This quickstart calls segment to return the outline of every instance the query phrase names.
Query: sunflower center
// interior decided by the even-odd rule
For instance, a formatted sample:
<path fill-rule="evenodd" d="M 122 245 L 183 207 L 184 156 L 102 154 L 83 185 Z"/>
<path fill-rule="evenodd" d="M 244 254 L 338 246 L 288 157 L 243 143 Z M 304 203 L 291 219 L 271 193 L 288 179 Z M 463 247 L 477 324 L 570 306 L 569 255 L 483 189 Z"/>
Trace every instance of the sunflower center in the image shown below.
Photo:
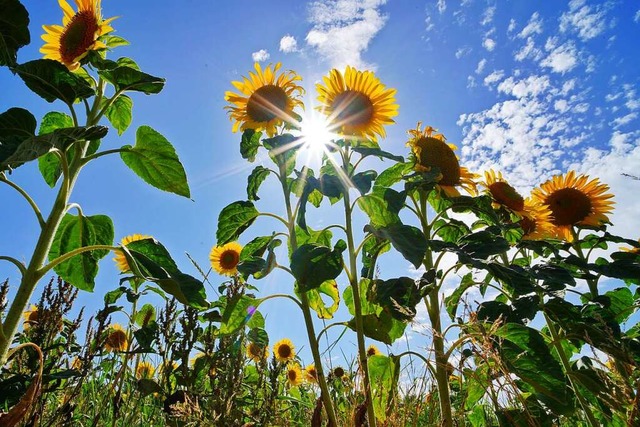
<path fill-rule="evenodd" d="M 226 250 L 221 254 L 220 259 L 220 264 L 223 269 L 235 269 L 239 261 L 239 252 L 232 250 Z"/>
<path fill-rule="evenodd" d="M 554 225 L 559 226 L 573 225 L 585 219 L 591 212 L 592 208 L 590 198 L 579 190 L 572 188 L 564 188 L 551 193 L 545 201 L 549 206 L 552 212 Z"/>
<path fill-rule="evenodd" d="M 281 359 L 285 359 L 290 357 L 292 353 L 292 349 L 287 345 L 280 345 L 278 348 L 278 355 Z"/>
<path fill-rule="evenodd" d="M 460 184 L 460 168 L 458 160 L 452 149 L 444 142 L 436 138 L 430 137 L 420 137 L 414 144 L 419 150 L 419 165 L 426 167 L 437 167 L 443 176 L 439 183 L 448 186 L 454 186 Z"/>
<path fill-rule="evenodd" d="M 286 108 L 288 99 L 286 92 L 281 87 L 274 85 L 266 85 L 257 89 L 249 98 L 247 102 L 247 114 L 254 122 L 267 122 L 277 118 L 282 118 L 284 112 Z"/>
<path fill-rule="evenodd" d="M 60 38 L 60 54 L 63 62 L 68 63 L 76 62 L 77 58 L 85 54 L 94 43 L 96 34 L 99 29 L 97 19 L 92 11 L 81 11 L 74 15 L 74 16 L 66 27 Z"/>
<path fill-rule="evenodd" d="M 364 125 L 370 122 L 374 115 L 374 111 L 373 104 L 369 97 L 357 91 L 347 90 L 337 95 L 334 100 L 331 106 L 335 114 L 335 120 L 339 125 L 356 126 Z"/>
<path fill-rule="evenodd" d="M 115 330 L 108 336 L 107 341 L 108 345 L 115 349 L 120 349 L 124 348 L 126 341 L 126 335 L 124 331 L 120 330 Z"/>
<path fill-rule="evenodd" d="M 527 217 L 523 217 L 520 221 L 519 224 L 522 229 L 523 229 L 524 233 L 524 235 L 529 235 L 536 231 L 536 221 L 531 219 Z"/>
<path fill-rule="evenodd" d="M 522 210 L 524 207 L 524 198 L 511 186 L 507 182 L 497 181 L 489 186 L 489 189 L 494 199 L 499 203 L 513 210 L 518 211 Z"/>
<path fill-rule="evenodd" d="M 295 382 L 297 378 L 297 374 L 296 370 L 292 369 L 289 369 L 287 375 L 288 375 L 288 379 L 292 382 Z"/>

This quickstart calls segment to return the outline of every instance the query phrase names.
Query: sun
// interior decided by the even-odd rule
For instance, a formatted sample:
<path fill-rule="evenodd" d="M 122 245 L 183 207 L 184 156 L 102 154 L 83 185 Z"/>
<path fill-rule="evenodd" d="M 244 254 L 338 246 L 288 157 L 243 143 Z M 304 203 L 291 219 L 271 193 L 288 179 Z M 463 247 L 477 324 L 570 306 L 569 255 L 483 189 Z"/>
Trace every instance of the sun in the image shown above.
<path fill-rule="evenodd" d="M 300 121 L 300 128 L 299 133 L 301 145 L 312 153 L 320 155 L 327 150 L 327 146 L 339 137 L 332 129 L 331 125 L 326 116 L 313 111 L 309 114 L 303 114 Z"/>

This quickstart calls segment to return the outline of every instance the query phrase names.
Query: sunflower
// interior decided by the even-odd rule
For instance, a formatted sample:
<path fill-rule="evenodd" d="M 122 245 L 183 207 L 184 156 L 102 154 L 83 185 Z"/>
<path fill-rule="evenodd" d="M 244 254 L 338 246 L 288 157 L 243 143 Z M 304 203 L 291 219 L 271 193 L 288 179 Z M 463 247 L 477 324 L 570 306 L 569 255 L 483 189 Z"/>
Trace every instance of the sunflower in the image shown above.
<path fill-rule="evenodd" d="M 123 329 L 119 324 L 112 324 L 108 330 L 105 342 L 105 348 L 107 351 L 116 352 L 125 351 L 128 345 L 128 341 L 126 333 Z"/>
<path fill-rule="evenodd" d="M 290 363 L 287 367 L 286 373 L 288 382 L 291 387 L 297 386 L 301 384 L 303 380 L 302 373 L 301 369 L 299 365 L 294 363 Z"/>
<path fill-rule="evenodd" d="M 221 246 L 217 246 L 213 247 L 210 253 L 210 261 L 213 268 L 216 272 L 222 275 L 231 276 L 237 274 L 237 266 L 240 260 L 240 255 L 242 250 L 242 246 L 236 242 L 232 242 Z"/>
<path fill-rule="evenodd" d="M 249 72 L 249 78 L 243 77 L 243 81 L 233 81 L 232 83 L 241 94 L 229 91 L 225 92 L 225 100 L 235 105 L 225 107 L 230 116 L 230 120 L 235 121 L 232 131 L 251 129 L 256 131 L 265 130 L 269 137 L 276 133 L 276 127 L 284 122 L 290 122 L 294 120 L 295 113 L 292 111 L 299 106 L 304 106 L 300 97 L 305 90 L 295 82 L 301 81 L 301 77 L 292 71 L 278 73 L 282 63 L 276 63 L 272 68 L 270 64 L 263 70 L 257 61 L 254 65 L 256 73 Z"/>
<path fill-rule="evenodd" d="M 149 362 L 145 361 L 141 361 L 138 365 L 136 369 L 136 378 L 139 379 L 149 379 L 153 378 L 153 377 L 155 370 L 154 366 Z"/>
<path fill-rule="evenodd" d="M 258 344 L 250 341 L 247 345 L 246 350 L 247 357 L 258 363 L 265 360 L 269 357 L 269 350 L 267 346 L 263 347 Z"/>
<path fill-rule="evenodd" d="M 63 64 L 71 71 L 76 70 L 80 65 L 80 61 L 92 50 L 107 49 L 106 45 L 98 39 L 114 29 L 109 25 L 116 17 L 103 20 L 101 14 L 101 0 L 74 0 L 77 7 L 76 13 L 66 0 L 59 0 L 59 4 L 63 11 L 63 26 L 57 25 L 43 25 L 45 32 L 41 37 L 46 43 L 39 51 L 44 54 L 44 58 L 55 60 Z"/>
<path fill-rule="evenodd" d="M 524 233 L 522 237 L 523 240 L 540 240 L 549 238 L 554 236 L 555 228 L 554 224 L 552 222 L 552 213 L 548 206 L 535 202 L 531 199 L 527 198 L 524 203 L 524 209 L 522 213 L 522 218 L 519 222 L 520 227 L 523 229 Z"/>
<path fill-rule="evenodd" d="M 295 356 L 295 349 L 292 343 L 289 339 L 285 338 L 276 343 L 273 350 L 276 359 L 281 362 L 287 362 L 293 360 Z"/>
<path fill-rule="evenodd" d="M 23 313 L 25 320 L 23 323 L 23 327 L 25 330 L 38 323 L 40 317 L 40 313 L 37 306 L 32 304 L 28 310 Z"/>
<path fill-rule="evenodd" d="M 341 378 L 345 376 L 346 373 L 345 372 L 344 368 L 340 367 L 335 367 L 337 368 L 334 368 L 332 372 L 331 372 L 333 376 L 337 378 Z"/>
<path fill-rule="evenodd" d="M 591 179 L 586 175 L 576 175 L 575 171 L 570 171 L 565 175 L 555 176 L 532 191 L 532 198 L 539 202 L 549 206 L 552 214 L 552 222 L 555 227 L 555 234 L 560 238 L 569 242 L 573 241 L 573 225 L 600 226 L 610 221 L 606 214 L 611 212 L 613 207 L 612 194 L 608 192 L 609 188 L 606 184 L 602 184 L 597 178 Z"/>
<path fill-rule="evenodd" d="M 122 273 L 126 273 L 132 271 L 128 263 L 123 251 L 118 250 L 114 259 L 113 259 L 116 263 L 117 267 Z M 123 238 L 120 243 L 122 246 L 126 246 L 130 243 L 146 239 L 152 238 L 152 236 L 137 234 L 133 234 Z"/>
<path fill-rule="evenodd" d="M 439 169 L 441 177 L 438 182 L 438 186 L 448 197 L 461 196 L 456 187 L 461 187 L 471 194 L 476 195 L 476 184 L 473 179 L 477 176 L 467 170 L 469 169 L 460 166 L 458 159 L 454 151 L 457 147 L 455 145 L 446 143 L 444 135 L 438 134 L 433 135 L 434 128 L 427 126 L 423 131 L 421 122 L 418 122 L 416 129 L 412 129 L 407 132 L 411 137 L 406 146 L 410 146 L 415 157 L 415 169 L 420 172 L 429 172 L 433 166 Z"/>
<path fill-rule="evenodd" d="M 314 364 L 310 364 L 305 368 L 304 373 L 305 380 L 310 383 L 317 383 L 318 381 L 318 373 L 316 369 Z"/>
<path fill-rule="evenodd" d="M 524 203 L 524 199 L 503 177 L 501 172 L 490 169 L 484 173 L 485 181 L 481 183 L 488 191 L 495 203 L 494 204 L 495 207 L 503 206 L 515 212 L 520 213 L 523 211 L 525 205 Z"/>
<path fill-rule="evenodd" d="M 318 109 L 326 114 L 334 129 L 346 136 L 364 137 L 376 141 L 376 134 L 382 137 L 386 135 L 384 125 L 396 123 L 391 119 L 398 114 L 398 106 L 395 102 L 396 89 L 387 89 L 371 71 L 358 71 L 354 68 L 347 66 L 344 75 L 334 68 L 328 76 L 323 77 L 323 83 L 316 84 L 320 105 Z"/>
<path fill-rule="evenodd" d="M 367 348 L 366 353 L 367 357 L 370 357 L 376 355 L 380 355 L 382 354 L 378 348 L 374 345 L 372 344 Z"/>

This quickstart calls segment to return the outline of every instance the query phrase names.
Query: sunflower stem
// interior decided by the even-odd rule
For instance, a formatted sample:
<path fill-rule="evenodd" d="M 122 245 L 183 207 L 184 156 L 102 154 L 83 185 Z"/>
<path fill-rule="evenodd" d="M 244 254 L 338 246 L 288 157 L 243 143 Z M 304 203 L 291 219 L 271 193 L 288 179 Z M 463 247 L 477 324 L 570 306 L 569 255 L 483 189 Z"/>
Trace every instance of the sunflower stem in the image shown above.
<path fill-rule="evenodd" d="M 588 258 L 585 256 L 579 243 L 579 234 L 572 226 L 571 231 L 573 237 L 573 241 L 572 246 L 575 250 L 579 258 L 586 263 L 588 262 Z M 591 279 L 587 278 L 586 281 L 588 285 L 591 295 L 591 299 L 592 299 L 598 296 L 597 279 Z"/>

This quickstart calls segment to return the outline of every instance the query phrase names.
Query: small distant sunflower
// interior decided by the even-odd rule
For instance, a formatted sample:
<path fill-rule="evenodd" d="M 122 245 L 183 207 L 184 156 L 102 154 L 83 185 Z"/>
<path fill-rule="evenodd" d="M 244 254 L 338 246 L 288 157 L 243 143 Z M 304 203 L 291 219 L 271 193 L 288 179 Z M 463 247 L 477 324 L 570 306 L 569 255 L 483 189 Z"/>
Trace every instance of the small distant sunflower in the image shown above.
<path fill-rule="evenodd" d="M 243 77 L 243 81 L 233 81 L 232 83 L 241 94 L 229 91 L 225 92 L 225 100 L 234 105 L 224 107 L 229 112 L 230 120 L 234 121 L 232 131 L 251 129 L 256 131 L 265 130 L 270 137 L 276 133 L 276 127 L 284 122 L 290 122 L 296 114 L 292 111 L 297 107 L 304 106 L 300 97 L 305 90 L 295 82 L 301 81 L 301 77 L 292 71 L 278 73 L 282 63 L 276 63 L 272 69 L 270 64 L 263 71 L 258 61 L 254 65 L 256 73 L 249 72 L 249 78 Z"/>
<path fill-rule="evenodd" d="M 446 142 L 444 136 L 440 134 L 433 135 L 434 129 L 429 126 L 422 130 L 421 127 L 422 123 L 418 122 L 416 129 L 412 129 L 407 132 L 411 138 L 407 143 L 407 146 L 411 147 L 416 162 L 415 169 L 420 172 L 425 172 L 430 171 L 433 166 L 439 169 L 441 177 L 438 182 L 438 186 L 448 197 L 461 196 L 456 187 L 461 187 L 471 194 L 476 194 L 476 183 L 474 182 L 475 174 L 469 172 L 467 168 L 460 166 L 458 159 L 454 151 L 457 147 Z"/>
<path fill-rule="evenodd" d="M 345 372 L 344 368 L 340 367 L 337 367 L 333 369 L 332 373 L 335 378 L 340 378 L 344 377 L 346 373 Z"/>
<path fill-rule="evenodd" d="M 398 105 L 395 100 L 396 89 L 387 89 L 371 71 L 358 71 L 348 65 L 344 74 L 335 69 L 331 70 L 329 76 L 323 77 L 323 82 L 316 85 L 320 105 L 318 109 L 327 115 L 335 130 L 347 136 L 370 138 L 375 141 L 377 135 L 382 137 L 386 135 L 384 126 L 395 123 L 391 118 L 398 114 Z"/>
<path fill-rule="evenodd" d="M 555 235 L 555 227 L 552 221 L 552 213 L 548 206 L 533 201 L 533 200 L 529 198 L 525 200 L 522 218 L 519 223 L 524 232 L 522 239 L 525 240 L 540 240 L 550 238 Z"/>
<path fill-rule="evenodd" d="M 222 275 L 231 276 L 237 274 L 237 267 L 239 263 L 242 246 L 236 242 L 231 242 L 221 246 L 217 246 L 213 247 L 210 253 L 210 261 L 213 268 L 216 272 Z"/>
<path fill-rule="evenodd" d="M 117 267 L 122 273 L 126 273 L 131 271 L 131 269 L 124 254 L 121 250 L 118 250 L 114 259 Z M 122 246 L 126 246 L 130 243 L 150 238 L 153 236 L 144 235 L 140 234 L 133 234 L 123 238 L 120 243 Z"/>
<path fill-rule="evenodd" d="M 126 333 L 123 329 L 119 324 L 112 324 L 108 329 L 106 338 L 105 343 L 105 350 L 113 352 L 119 352 L 127 350 L 128 341 Z"/>
<path fill-rule="evenodd" d="M 318 374 L 317 369 L 316 369 L 314 364 L 310 364 L 305 368 L 304 373 L 305 380 L 310 383 L 317 383 L 318 381 Z"/>
<path fill-rule="evenodd" d="M 380 355 L 382 354 L 378 348 L 374 345 L 372 344 L 367 348 L 366 353 L 367 357 L 370 357 L 376 355 Z"/>
<path fill-rule="evenodd" d="M 279 362 L 287 362 L 293 360 L 295 356 L 295 348 L 291 340 L 285 338 L 275 343 L 273 351 L 274 351 L 274 355 Z"/>
<path fill-rule="evenodd" d="M 496 205 L 505 207 L 515 212 L 519 213 L 523 211 L 525 205 L 523 196 L 520 195 L 515 188 L 510 185 L 503 177 L 501 172 L 490 169 L 484 173 L 485 181 L 481 183 L 488 191 Z"/>
<path fill-rule="evenodd" d="M 23 327 L 25 330 L 38 323 L 40 317 L 40 313 L 37 306 L 32 304 L 29 310 L 25 311 L 23 314 L 25 320 L 23 323 Z"/>
<path fill-rule="evenodd" d="M 303 380 L 302 371 L 299 365 L 294 363 L 292 363 L 287 366 L 286 376 L 287 374 L 287 380 L 290 386 L 294 387 L 300 385 Z"/>
<path fill-rule="evenodd" d="M 154 366 L 149 362 L 147 361 L 141 361 L 138 365 L 136 369 L 136 378 L 139 379 L 149 379 L 153 378 L 153 377 L 155 370 Z"/>
<path fill-rule="evenodd" d="M 40 50 L 45 59 L 51 59 L 62 63 L 71 71 L 76 70 L 80 65 L 80 61 L 92 50 L 107 49 L 106 45 L 98 39 L 114 29 L 109 25 L 116 17 L 103 20 L 101 14 L 101 0 L 73 0 L 78 9 L 76 13 L 66 0 L 59 0 L 59 4 L 63 11 L 63 26 L 57 25 L 43 25 L 45 32 L 41 37 L 46 43 Z"/>
<path fill-rule="evenodd" d="M 247 343 L 246 351 L 247 357 L 251 359 L 255 362 L 258 363 L 265 360 L 269 357 L 269 348 L 265 346 L 265 347 L 259 345 L 259 344 L 252 342 Z"/>
<path fill-rule="evenodd" d="M 570 171 L 565 175 L 555 176 L 532 191 L 532 198 L 539 202 L 549 206 L 552 214 L 552 222 L 555 227 L 555 232 L 558 237 L 569 242 L 573 241 L 573 225 L 599 226 L 609 222 L 607 215 L 613 208 L 613 194 L 608 193 L 609 188 L 606 184 L 602 184 L 597 178 L 590 180 L 586 174 L 576 175 L 575 171 Z"/>

